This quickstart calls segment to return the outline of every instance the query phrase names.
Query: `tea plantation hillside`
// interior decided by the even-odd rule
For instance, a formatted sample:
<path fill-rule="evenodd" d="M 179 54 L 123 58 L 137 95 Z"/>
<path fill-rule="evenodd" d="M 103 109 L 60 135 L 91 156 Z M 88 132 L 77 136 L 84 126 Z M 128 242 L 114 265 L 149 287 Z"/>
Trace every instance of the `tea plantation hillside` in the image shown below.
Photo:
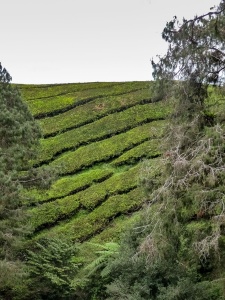
<path fill-rule="evenodd" d="M 117 236 L 134 214 L 142 205 L 145 200 L 143 193 L 139 186 L 139 180 L 143 159 L 150 158 L 153 164 L 160 153 L 159 142 L 163 129 L 166 125 L 165 119 L 170 109 L 168 103 L 152 102 L 150 89 L 151 82 L 121 82 L 119 83 L 93 83 L 42 85 L 19 85 L 19 88 L 33 115 L 38 121 L 42 129 L 43 135 L 39 157 L 35 164 L 38 169 L 47 164 L 59 170 L 59 177 L 47 191 L 33 189 L 26 192 L 27 203 L 35 230 L 35 238 L 53 234 L 66 235 L 75 240 L 84 241 L 94 237 L 103 241 L 111 240 Z"/>

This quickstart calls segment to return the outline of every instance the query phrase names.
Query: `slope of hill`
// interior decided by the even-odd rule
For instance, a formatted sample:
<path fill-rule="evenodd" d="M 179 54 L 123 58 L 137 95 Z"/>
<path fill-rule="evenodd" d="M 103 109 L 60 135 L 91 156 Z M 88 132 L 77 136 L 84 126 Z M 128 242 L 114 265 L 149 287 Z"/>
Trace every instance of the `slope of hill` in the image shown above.
<path fill-rule="evenodd" d="M 153 103 L 151 97 L 151 82 L 128 82 L 114 83 L 89 83 L 46 85 L 19 85 L 20 90 L 32 113 L 39 123 L 43 132 L 43 138 L 41 142 L 39 159 L 35 162 L 36 168 L 48 164 L 55 167 L 59 170 L 59 179 L 46 191 L 34 189 L 27 191 L 27 202 L 35 229 L 35 238 L 57 234 L 66 235 L 75 240 L 84 241 L 96 236 L 105 241 L 110 240 L 117 236 L 126 224 L 146 200 L 139 186 L 139 178 L 142 167 L 142 160 L 149 157 L 153 164 L 160 153 L 159 142 L 163 129 L 166 125 L 165 119 L 170 109 L 169 105 L 162 102 Z"/>

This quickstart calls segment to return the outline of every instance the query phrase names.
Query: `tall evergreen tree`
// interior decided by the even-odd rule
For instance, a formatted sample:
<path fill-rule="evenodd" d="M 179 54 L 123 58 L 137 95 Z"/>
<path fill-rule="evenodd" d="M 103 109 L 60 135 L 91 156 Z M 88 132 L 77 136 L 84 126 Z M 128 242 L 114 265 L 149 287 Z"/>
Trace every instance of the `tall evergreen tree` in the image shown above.
<path fill-rule="evenodd" d="M 153 299 L 158 300 L 167 299 L 209 299 L 225 299 L 224 285 L 225 213 L 224 205 L 225 193 L 224 187 L 225 173 L 225 141 L 224 112 L 220 110 L 209 96 L 212 91 L 220 93 L 220 104 L 224 107 L 225 43 L 225 0 L 221 0 L 220 4 L 212 9 L 207 13 L 189 20 L 183 19 L 181 23 L 175 18 L 167 23 L 162 35 L 163 39 L 168 43 L 168 50 L 165 56 L 159 58 L 157 62 L 152 61 L 154 78 L 156 82 L 155 97 L 164 99 L 173 97 L 176 107 L 171 116 L 171 121 L 166 133 L 163 145 L 164 155 L 156 168 L 148 168 L 149 178 L 146 184 L 149 192 L 149 202 L 139 223 L 135 226 L 122 244 L 121 252 L 115 261 L 111 265 L 112 282 L 108 287 L 109 299 Z"/>
<path fill-rule="evenodd" d="M 192 119 L 196 117 L 196 113 L 198 114 L 204 110 L 205 99 L 207 98 L 207 89 L 209 85 L 223 85 L 225 77 L 225 45 L 224 41 L 225 37 L 224 27 L 225 21 L 225 1 L 222 0 L 217 7 L 212 7 L 208 13 L 200 15 L 188 20 L 184 18 L 181 23 L 175 16 L 171 21 L 167 23 L 162 33 L 162 37 L 168 44 L 168 49 L 166 55 L 162 56 L 158 56 L 158 62 L 152 60 L 153 72 L 153 78 L 157 81 L 159 89 L 156 89 L 156 93 L 167 95 L 175 95 L 178 100 L 179 107 L 176 112 L 176 117 L 180 116 Z"/>
<path fill-rule="evenodd" d="M 17 254 L 21 242 L 26 233 L 26 218 L 22 202 L 21 191 L 23 188 L 26 180 L 22 180 L 22 173 L 25 172 L 28 174 L 32 167 L 30 161 L 35 157 L 38 141 L 41 135 L 40 131 L 31 114 L 27 106 L 22 100 L 18 91 L 11 83 L 11 77 L 5 68 L 0 64 L 0 192 L 0 283 L 0 299 L 13 299 L 13 290 L 17 288 L 22 275 L 22 266 Z"/>
<path fill-rule="evenodd" d="M 203 227 L 198 238 L 193 236 L 182 236 L 183 241 L 186 240 L 187 244 L 192 245 L 192 253 L 197 252 L 201 260 L 211 259 L 219 249 L 219 245 L 222 239 L 225 215 L 224 206 L 224 190 L 225 166 L 224 143 L 224 126 L 221 120 L 221 113 L 219 109 L 210 97 L 209 91 L 220 92 L 220 104 L 223 104 L 225 76 L 225 33 L 224 29 L 225 19 L 225 1 L 222 0 L 218 6 L 211 8 L 209 12 L 189 20 L 183 19 L 181 23 L 175 18 L 166 24 L 162 34 L 163 39 L 169 43 L 168 51 L 164 57 L 159 57 L 158 63 L 152 62 L 154 70 L 153 74 L 159 86 L 163 87 L 166 94 L 175 96 L 177 106 L 172 115 L 171 122 L 164 145 L 165 153 L 162 163 L 165 169 L 166 176 L 161 186 L 153 194 L 152 198 L 162 200 L 166 211 L 170 209 L 171 215 L 183 228 L 189 222 L 196 220 L 205 221 L 207 225 Z M 192 231 L 192 235 L 197 233 Z"/>

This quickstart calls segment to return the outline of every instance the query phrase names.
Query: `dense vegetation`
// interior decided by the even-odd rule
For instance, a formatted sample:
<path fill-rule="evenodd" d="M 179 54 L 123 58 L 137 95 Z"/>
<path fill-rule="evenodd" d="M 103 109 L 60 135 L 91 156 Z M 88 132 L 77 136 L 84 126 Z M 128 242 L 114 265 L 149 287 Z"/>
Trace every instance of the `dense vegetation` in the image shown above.
<path fill-rule="evenodd" d="M 225 61 L 224 47 L 225 0 L 219 6 L 212 9 L 209 13 L 179 22 L 176 17 L 166 24 L 162 36 L 169 45 L 166 55 L 152 62 L 155 82 L 91 83 L 46 85 L 18 85 L 19 91 L 10 83 L 11 77 L 0 64 L 1 138 L 1 152 L 0 169 L 1 173 L 0 222 L 0 295 L 1 299 L 86 299 L 181 300 L 185 299 L 208 300 L 225 299 L 224 263 L 225 235 L 224 181 L 225 177 L 224 79 Z"/>
<path fill-rule="evenodd" d="M 48 190 L 31 186 L 22 192 L 23 196 L 23 204 L 27 206 L 27 211 L 30 216 L 33 229 L 33 233 L 25 246 L 30 249 L 28 263 L 31 267 L 31 274 L 33 279 L 29 285 L 29 297 L 46 297 L 56 299 L 59 292 L 63 299 L 76 294 L 77 298 L 93 297 L 84 292 L 86 285 L 89 281 L 84 267 L 95 258 L 95 247 L 89 245 L 90 240 L 99 244 L 111 241 L 117 241 L 121 233 L 130 222 L 136 218 L 136 213 L 142 206 L 145 201 L 145 193 L 140 186 L 140 180 L 139 175 L 144 168 L 146 159 L 152 160 L 152 165 L 157 164 L 157 158 L 161 155 L 160 144 L 161 137 L 167 124 L 166 119 L 171 110 L 172 102 L 166 104 L 162 101 L 153 102 L 151 94 L 153 83 L 149 82 L 126 82 L 122 83 L 100 83 L 78 84 L 44 85 L 37 86 L 23 85 L 19 86 L 20 91 L 41 128 L 43 133 L 43 137 L 38 148 L 39 155 L 32 163 L 39 172 L 47 166 L 57 170 L 58 177 Z M 82 242 L 82 246 L 78 247 L 74 243 L 75 248 L 71 253 L 76 253 L 76 258 L 80 271 L 72 264 L 74 279 L 70 277 L 70 282 L 65 283 L 49 262 L 48 267 L 37 266 L 37 261 L 41 261 L 40 256 L 51 257 L 52 245 L 59 241 L 59 250 L 61 241 L 66 237 L 65 245 L 70 245 L 71 241 L 76 242 Z M 44 288 L 45 281 L 49 281 L 50 287 Z M 50 276 L 47 268 L 53 270 Z M 57 250 L 58 255 L 64 251 Z M 36 281 L 40 281 L 39 288 Z M 62 297 L 62 290 L 66 291 Z M 46 249 L 41 248 L 45 245 Z"/>
<path fill-rule="evenodd" d="M 162 143 L 164 151 L 164 157 L 159 162 L 158 168 L 150 168 L 150 176 L 146 183 L 149 191 L 149 204 L 145 209 L 142 217 L 126 235 L 117 256 L 107 263 L 100 275 L 110 274 L 111 278 L 107 287 L 108 299 L 225 299 L 224 262 L 224 227 L 225 223 L 224 206 L 225 150 L 224 146 L 224 105 L 219 107 L 215 105 L 213 110 L 209 95 L 213 88 L 223 102 L 224 96 L 224 89 L 225 49 L 224 40 L 225 2 L 221 1 L 218 7 L 212 8 L 209 13 L 179 22 L 176 17 L 166 25 L 161 37 L 169 43 L 166 55 L 158 58 L 158 62 L 152 61 L 156 83 L 155 95 L 164 99 L 172 97 L 176 99 L 176 105 L 173 111 L 169 125 Z"/>
<path fill-rule="evenodd" d="M 21 255 L 22 243 L 29 230 L 28 218 L 23 203 L 22 191 L 29 186 L 31 182 L 43 187 L 42 182 L 43 177 L 46 172 L 44 168 L 42 174 L 34 169 L 30 160 L 35 158 L 39 141 L 41 135 L 40 130 L 35 121 L 26 104 L 21 98 L 17 89 L 10 84 L 11 78 L 6 69 L 0 64 L 0 138 L 0 189 L 1 193 L 0 200 L 0 292 L 0 299 L 10 299 L 14 298 L 15 294 L 22 297 L 20 293 L 23 293 L 23 286 L 22 279 L 27 274 L 21 260 Z"/>
<path fill-rule="evenodd" d="M 142 164 L 141 159 L 148 158 L 156 158 L 160 155 L 159 140 L 166 125 L 165 119 L 171 108 L 162 102 L 152 103 L 150 89 L 152 84 L 148 82 L 111 83 L 99 83 L 46 86 L 20 86 L 21 93 L 26 100 L 32 112 L 36 117 L 45 136 L 41 139 L 39 155 L 33 164 L 40 169 L 47 164 L 57 169 L 59 176 L 48 191 L 31 188 L 25 192 L 26 204 L 30 206 L 29 211 L 35 231 L 35 239 L 55 233 L 64 235 L 65 233 L 75 240 L 79 239 L 83 241 L 92 236 L 103 231 L 120 217 L 140 208 L 144 200 L 138 188 L 138 175 Z M 55 98 L 59 99 L 63 109 L 55 111 Z M 73 104 L 69 104 L 63 101 L 69 97 L 74 99 Z M 34 93 L 35 88 L 38 92 Z M 42 103 L 39 107 L 40 100 Z"/>

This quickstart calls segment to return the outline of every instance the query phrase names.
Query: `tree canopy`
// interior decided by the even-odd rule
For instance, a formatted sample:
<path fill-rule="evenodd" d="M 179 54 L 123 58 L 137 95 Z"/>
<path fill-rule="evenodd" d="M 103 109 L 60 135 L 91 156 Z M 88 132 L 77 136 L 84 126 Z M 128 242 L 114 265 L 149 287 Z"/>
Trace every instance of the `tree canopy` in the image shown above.
<path fill-rule="evenodd" d="M 172 21 L 168 22 L 162 33 L 162 38 L 169 44 L 167 52 L 165 56 L 159 58 L 159 62 L 155 63 L 152 59 L 152 63 L 154 70 L 153 75 L 155 79 L 166 80 L 194 80 L 198 83 L 211 84 L 224 84 L 225 64 L 225 46 L 224 41 L 225 31 L 224 27 L 225 23 L 225 1 L 221 1 L 218 7 L 211 8 L 209 12 L 188 20 L 184 18 L 180 23 L 175 15 Z"/>
<path fill-rule="evenodd" d="M 0 277 L 0 294 L 3 298 L 5 293 L 10 295 L 10 290 L 16 288 L 16 281 L 21 277 L 22 269 L 17 251 L 20 247 L 19 245 L 22 239 L 27 234 L 27 220 L 25 216 L 21 193 L 24 185 L 22 178 L 22 173 L 29 171 L 32 167 L 29 161 L 35 157 L 39 138 L 41 134 L 39 128 L 33 118 L 27 106 L 22 100 L 18 91 L 11 83 L 11 77 L 5 68 L 0 64 L 0 153 L 0 188 L 1 192 L 0 199 L 0 273 L 5 275 Z"/>
<path fill-rule="evenodd" d="M 165 133 L 163 147 L 164 154 L 156 168 L 150 166 L 147 170 L 149 180 L 144 179 L 148 194 L 148 203 L 145 208 L 141 219 L 127 234 L 122 243 L 119 255 L 111 265 L 113 279 L 108 287 L 109 299 L 132 299 L 134 294 L 136 299 L 224 299 L 223 281 L 225 212 L 224 208 L 225 146 L 224 140 L 225 130 L 223 122 L 218 116 L 221 112 L 215 101 L 209 97 L 211 88 L 218 89 L 222 96 L 220 101 L 224 108 L 223 92 L 225 69 L 225 1 L 222 0 L 218 6 L 211 8 L 209 12 L 188 20 L 184 18 L 181 22 L 175 17 L 167 23 L 162 33 L 162 37 L 168 44 L 167 53 L 156 61 L 152 60 L 153 74 L 155 81 L 155 98 L 164 100 L 173 98 L 175 106 Z"/>
<path fill-rule="evenodd" d="M 76 295 L 83 299 L 127 299 L 180 300 L 185 299 L 220 300 L 225 299 L 224 287 L 225 239 L 225 142 L 224 111 L 225 53 L 225 0 L 221 0 L 220 4 L 204 14 L 180 21 L 175 17 L 167 23 L 162 33 L 162 37 L 168 44 L 167 54 L 152 61 L 153 75 L 156 82 L 154 89 L 156 99 L 173 99 L 175 107 L 164 135 L 163 154 L 154 166 L 145 164 L 146 175 L 141 183 L 146 191 L 147 201 L 138 221 L 126 231 L 120 243 L 93 244 L 104 250 L 98 251 L 99 257 L 86 268 L 88 274 L 79 269 L 83 261 L 76 260 L 78 249 L 72 240 L 60 240 L 56 237 L 48 239 L 41 239 L 27 253 L 27 267 L 30 273 L 29 281 L 30 293 L 20 279 L 24 276 L 20 244 L 27 231 L 27 219 L 23 203 L 23 189 L 31 183 L 36 182 L 38 167 L 34 172 L 31 161 L 35 158 L 40 131 L 31 114 L 16 88 L 12 85 L 9 73 L 0 65 L 0 254 L 0 286 L 0 299 L 27 299 L 31 295 L 37 299 L 71 299 Z M 212 88 L 220 93 L 221 112 L 215 100 L 210 98 Z M 81 275 L 82 284 L 73 277 Z M 45 174 L 44 170 L 39 177 L 45 181 Z"/>
<path fill-rule="evenodd" d="M 199 111 L 203 111 L 205 107 L 204 103 L 207 97 L 209 85 L 224 86 L 225 64 L 225 45 L 224 41 L 225 33 L 224 29 L 225 21 L 225 1 L 221 1 L 217 7 L 212 7 L 209 12 L 188 20 L 184 18 L 181 23 L 176 16 L 171 21 L 167 23 L 162 33 L 162 37 L 168 44 L 168 49 L 166 54 L 162 57 L 158 56 L 157 62 L 152 59 L 153 75 L 154 79 L 158 82 L 158 89 L 155 94 L 161 94 L 171 95 L 176 92 L 175 96 L 180 102 L 181 106 L 176 112 L 178 117 L 178 111 L 183 116 L 193 118 Z"/>

